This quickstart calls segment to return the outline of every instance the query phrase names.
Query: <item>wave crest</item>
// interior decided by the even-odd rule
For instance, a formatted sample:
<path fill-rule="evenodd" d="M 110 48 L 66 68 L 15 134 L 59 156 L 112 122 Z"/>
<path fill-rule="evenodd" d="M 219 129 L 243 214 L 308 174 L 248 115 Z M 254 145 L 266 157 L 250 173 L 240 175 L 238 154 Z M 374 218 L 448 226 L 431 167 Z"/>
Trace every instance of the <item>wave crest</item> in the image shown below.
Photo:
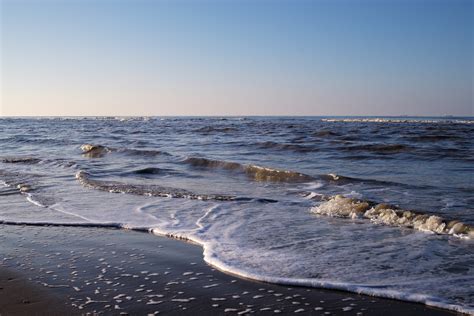
<path fill-rule="evenodd" d="M 5 163 L 9 163 L 28 164 L 36 164 L 42 161 L 41 160 L 41 159 L 30 157 L 6 157 L 0 159 L 0 162 Z"/>
<path fill-rule="evenodd" d="M 83 152 L 83 156 L 90 158 L 98 158 L 102 157 L 109 152 L 110 152 L 110 149 L 104 146 L 100 145 L 89 144 L 85 144 L 80 147 L 80 148 Z"/>
<path fill-rule="evenodd" d="M 219 195 L 213 195 L 197 194 L 183 189 L 159 186 L 157 185 L 148 185 L 130 184 L 113 181 L 105 181 L 92 179 L 90 174 L 82 170 L 76 173 L 76 178 L 83 186 L 95 189 L 112 193 L 122 193 L 147 196 L 175 198 L 184 198 L 202 200 L 218 200 L 222 201 L 235 200 L 235 196 Z"/>
<path fill-rule="evenodd" d="M 215 168 L 240 172 L 246 175 L 250 178 L 256 181 L 277 182 L 305 182 L 313 180 L 315 179 L 308 175 L 293 171 L 268 168 L 250 164 L 246 165 L 234 162 L 206 159 L 208 158 L 189 157 L 184 160 L 184 162 L 195 167 L 208 168 Z"/>
<path fill-rule="evenodd" d="M 132 155 L 145 156 L 171 155 L 168 153 L 163 151 L 155 150 L 142 149 L 124 148 L 119 148 L 107 147 L 102 145 L 88 144 L 83 144 L 80 148 L 83 152 L 83 156 L 90 158 L 100 158 L 111 152 L 115 152 L 127 154 Z"/>

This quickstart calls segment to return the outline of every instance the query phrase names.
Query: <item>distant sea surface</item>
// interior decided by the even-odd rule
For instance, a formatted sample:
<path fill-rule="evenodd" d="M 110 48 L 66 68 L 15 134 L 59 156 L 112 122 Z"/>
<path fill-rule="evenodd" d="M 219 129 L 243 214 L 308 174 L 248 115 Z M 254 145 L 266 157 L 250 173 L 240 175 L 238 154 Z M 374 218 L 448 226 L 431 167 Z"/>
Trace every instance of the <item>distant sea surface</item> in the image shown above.
<path fill-rule="evenodd" d="M 371 295 L 401 299 L 474 314 L 474 118 L 370 118 L 274 117 L 174 118 L 168 117 L 100 118 L 0 118 L 0 221 L 5 224 L 66 225 L 128 228 L 190 240 L 203 246 L 205 261 L 217 268 L 245 277 L 269 282 L 346 290 Z"/>

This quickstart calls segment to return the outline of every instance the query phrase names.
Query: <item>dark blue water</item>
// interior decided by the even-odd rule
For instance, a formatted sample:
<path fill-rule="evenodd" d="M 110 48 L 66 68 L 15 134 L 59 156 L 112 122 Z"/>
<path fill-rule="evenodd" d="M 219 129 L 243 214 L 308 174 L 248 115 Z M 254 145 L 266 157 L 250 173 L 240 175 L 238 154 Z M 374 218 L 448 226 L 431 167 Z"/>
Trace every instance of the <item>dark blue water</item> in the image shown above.
<path fill-rule="evenodd" d="M 251 278 L 273 282 L 343 289 L 374 295 L 404 299 L 469 312 L 474 309 L 474 180 L 474 121 L 470 118 L 345 118 L 110 118 L 0 119 L 0 219 L 4 222 L 111 226 L 148 230 L 154 233 L 190 239 L 203 245 L 205 260 L 218 268 Z"/>

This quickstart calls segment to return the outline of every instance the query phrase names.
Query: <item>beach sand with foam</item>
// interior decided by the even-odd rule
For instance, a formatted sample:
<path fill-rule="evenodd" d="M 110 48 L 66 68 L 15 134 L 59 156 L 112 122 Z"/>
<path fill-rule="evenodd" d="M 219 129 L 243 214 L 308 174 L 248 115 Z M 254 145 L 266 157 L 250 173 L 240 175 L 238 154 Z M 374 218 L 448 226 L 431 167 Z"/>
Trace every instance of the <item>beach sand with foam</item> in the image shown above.
<path fill-rule="evenodd" d="M 202 248 L 192 244 L 144 233 L 114 229 L 103 229 L 80 227 L 51 227 L 11 225 L 0 225 L 0 248 L 3 255 L 0 271 L 0 314 L 5 315 L 27 315 L 92 314 L 133 315 L 160 314 L 170 315 L 205 314 L 221 315 L 228 314 L 268 314 L 355 315 L 419 315 L 423 314 L 438 315 L 449 315 L 455 313 L 422 305 L 378 298 L 346 292 L 300 287 L 289 287 L 246 280 L 219 271 L 205 264 L 202 259 Z"/>

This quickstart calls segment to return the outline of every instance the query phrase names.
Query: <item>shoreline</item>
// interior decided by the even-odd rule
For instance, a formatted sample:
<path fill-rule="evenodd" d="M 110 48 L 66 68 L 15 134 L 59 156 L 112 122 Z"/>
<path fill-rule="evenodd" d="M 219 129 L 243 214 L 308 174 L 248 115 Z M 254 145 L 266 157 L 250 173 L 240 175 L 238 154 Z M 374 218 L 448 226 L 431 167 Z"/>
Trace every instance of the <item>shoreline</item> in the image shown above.
<path fill-rule="evenodd" d="M 218 314 L 275 313 L 292 313 L 322 315 L 400 315 L 418 315 L 428 313 L 432 315 L 453 315 L 458 313 L 420 304 L 356 294 L 342 291 L 280 285 L 255 281 L 222 272 L 206 264 L 203 259 L 201 246 L 195 244 L 140 232 L 108 228 L 0 225 L 0 249 L 4 255 L 0 267 L 0 276 L 20 275 L 25 290 L 38 291 L 38 300 L 46 308 L 51 308 L 50 300 L 54 300 L 56 307 L 64 303 L 65 312 L 69 309 L 80 314 L 95 313 L 118 314 L 122 313 L 135 314 L 193 314 L 197 312 Z M 2 297 L 0 301 L 0 312 L 4 315 L 10 315 L 5 310 L 12 307 L 12 303 Z M 39 304 L 35 311 L 37 315 L 51 314 Z M 0 286 L 5 288 L 6 281 L 2 276 Z"/>

